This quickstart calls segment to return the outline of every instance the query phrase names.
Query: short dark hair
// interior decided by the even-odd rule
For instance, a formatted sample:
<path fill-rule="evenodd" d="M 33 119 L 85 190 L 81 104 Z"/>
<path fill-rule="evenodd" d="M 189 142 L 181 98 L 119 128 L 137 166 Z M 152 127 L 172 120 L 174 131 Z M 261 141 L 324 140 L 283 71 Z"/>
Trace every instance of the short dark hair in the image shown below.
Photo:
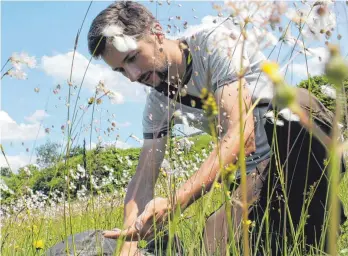
<path fill-rule="evenodd" d="M 116 25 L 122 28 L 125 35 L 132 36 L 138 39 L 143 38 L 149 31 L 156 21 L 155 17 L 152 14 L 146 7 L 136 2 L 130 1 L 118 1 L 108 6 L 105 10 L 101 11 L 93 21 L 90 27 L 88 35 L 88 46 L 90 54 L 94 56 L 92 57 L 99 58 L 104 52 L 106 47 L 106 43 L 110 42 L 103 35 L 103 30 L 108 26 L 112 25 Z"/>

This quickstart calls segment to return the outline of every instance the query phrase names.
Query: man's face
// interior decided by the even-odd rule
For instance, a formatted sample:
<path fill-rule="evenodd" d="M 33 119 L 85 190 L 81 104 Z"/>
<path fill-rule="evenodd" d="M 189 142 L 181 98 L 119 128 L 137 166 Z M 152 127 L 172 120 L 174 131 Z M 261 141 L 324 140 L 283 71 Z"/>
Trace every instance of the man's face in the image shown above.
<path fill-rule="evenodd" d="M 108 46 L 101 58 L 114 70 L 120 72 L 127 77 L 133 82 L 137 81 L 137 82 L 154 87 L 158 86 L 162 81 L 167 79 L 167 64 L 165 54 L 159 51 L 159 43 L 155 41 L 155 36 L 147 36 L 146 40 L 144 39 L 137 40 L 137 49 L 123 52 L 118 51 L 113 45 Z"/>

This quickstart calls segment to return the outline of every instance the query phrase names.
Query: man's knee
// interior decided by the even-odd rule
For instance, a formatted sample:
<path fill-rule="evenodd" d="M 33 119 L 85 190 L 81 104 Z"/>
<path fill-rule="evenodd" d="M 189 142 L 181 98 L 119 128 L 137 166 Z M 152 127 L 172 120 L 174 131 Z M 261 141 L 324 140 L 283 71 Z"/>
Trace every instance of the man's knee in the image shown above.
<path fill-rule="evenodd" d="M 203 239 L 206 251 L 208 255 L 212 255 L 218 253 L 217 255 L 220 255 L 220 253 L 224 252 L 227 244 L 228 229 L 227 228 L 226 216 L 224 206 L 217 211 L 212 214 L 207 220 L 204 228 L 203 235 Z"/>
<path fill-rule="evenodd" d="M 225 212 L 224 207 L 222 207 L 217 211 L 215 212 L 210 216 L 208 218 L 205 225 L 204 232 L 206 234 L 215 233 L 222 230 L 227 223 L 226 222 L 226 216 Z"/>

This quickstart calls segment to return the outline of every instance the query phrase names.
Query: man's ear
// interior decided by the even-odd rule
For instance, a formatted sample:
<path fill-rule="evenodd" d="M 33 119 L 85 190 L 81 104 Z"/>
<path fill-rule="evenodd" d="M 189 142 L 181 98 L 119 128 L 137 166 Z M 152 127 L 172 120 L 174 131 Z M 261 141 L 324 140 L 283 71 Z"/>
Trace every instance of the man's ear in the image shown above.
<path fill-rule="evenodd" d="M 151 33 L 156 36 L 156 37 L 158 40 L 160 44 L 162 44 L 165 37 L 164 33 L 163 32 L 162 26 L 157 22 L 156 22 L 151 30 Z"/>

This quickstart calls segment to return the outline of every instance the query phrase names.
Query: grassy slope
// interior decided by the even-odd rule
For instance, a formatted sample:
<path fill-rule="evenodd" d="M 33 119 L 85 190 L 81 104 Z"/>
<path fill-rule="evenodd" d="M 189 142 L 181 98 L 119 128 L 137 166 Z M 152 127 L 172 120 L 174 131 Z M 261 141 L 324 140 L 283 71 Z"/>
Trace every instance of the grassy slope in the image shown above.
<path fill-rule="evenodd" d="M 90 229 L 108 229 L 116 227 L 121 227 L 123 217 L 122 196 L 101 195 L 91 200 L 84 202 L 74 202 L 70 204 L 70 211 L 73 217 L 66 219 L 67 227 L 64 227 L 64 214 L 52 215 L 47 210 L 45 218 L 33 212 L 28 212 L 13 219 L 5 224 L 2 229 L 2 235 L 6 238 L 3 255 L 35 255 L 36 253 L 32 245 L 34 240 L 43 239 L 47 248 L 62 240 L 66 234 L 81 232 Z M 188 253 L 192 255 L 196 255 L 201 253 L 200 244 L 201 236 L 205 220 L 212 212 L 220 207 L 222 199 L 222 195 L 221 191 L 217 190 L 213 194 L 209 194 L 199 200 L 185 211 L 184 216 L 179 224 L 174 228 L 181 238 Z M 193 153 L 200 152 L 203 148 L 207 149 L 207 146 L 210 141 L 210 136 L 206 135 L 202 135 L 194 138 L 195 144 L 193 147 Z M 346 174 L 343 179 L 340 188 L 340 195 L 347 211 L 348 208 L 348 175 Z M 340 248 L 348 248 L 348 222 L 340 242 Z M 102 160 L 101 164 L 108 162 L 115 152 L 107 151 L 105 153 L 101 152 L 98 159 Z M 136 150 L 126 151 L 117 150 L 119 154 L 137 154 Z M 81 158 L 77 157 L 72 162 L 75 164 L 81 161 Z M 63 207 L 59 212 L 63 213 Z M 18 230 L 26 231 L 18 233 Z"/>

